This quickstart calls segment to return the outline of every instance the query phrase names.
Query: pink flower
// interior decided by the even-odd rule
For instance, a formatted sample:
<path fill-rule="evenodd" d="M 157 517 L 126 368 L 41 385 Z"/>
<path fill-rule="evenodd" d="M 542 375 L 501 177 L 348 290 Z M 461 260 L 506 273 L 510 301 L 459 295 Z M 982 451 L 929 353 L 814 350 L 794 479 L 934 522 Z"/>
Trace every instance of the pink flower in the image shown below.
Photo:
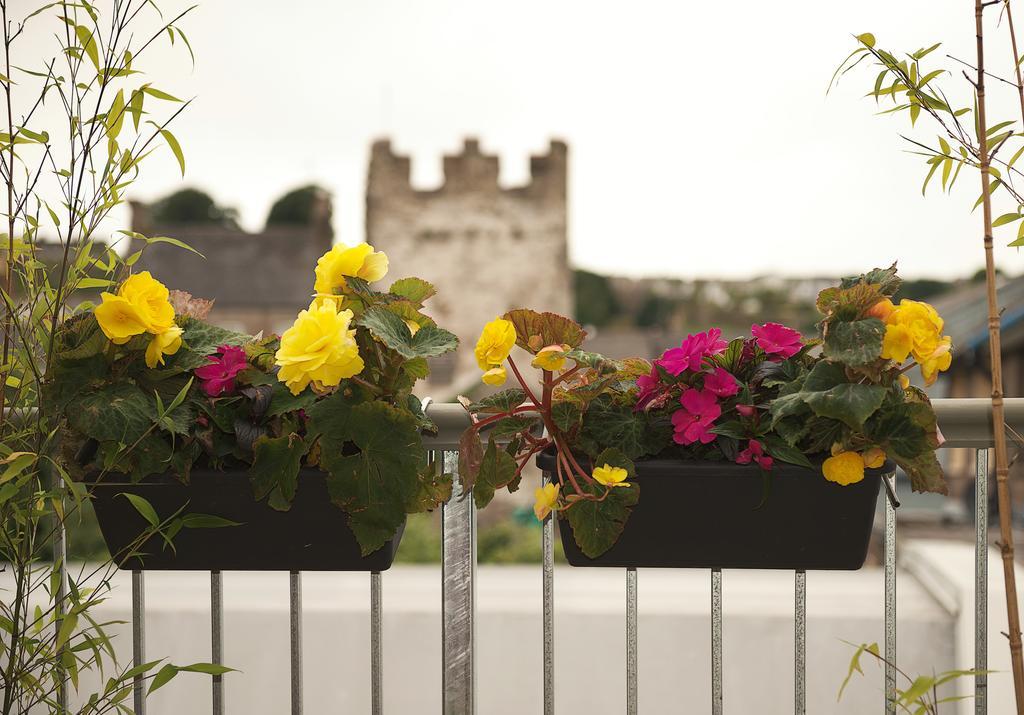
<path fill-rule="evenodd" d="M 683 341 L 680 347 L 667 350 L 656 363 L 672 375 L 677 376 L 686 370 L 695 371 L 701 370 L 703 358 L 720 353 L 727 347 L 728 343 L 720 339 L 721 329 L 713 328 L 706 332 L 688 335 Z"/>
<path fill-rule="evenodd" d="M 235 388 L 235 377 L 248 366 L 244 349 L 236 346 L 223 345 L 218 348 L 218 354 L 207 356 L 209 363 L 194 370 L 194 375 L 200 379 L 202 388 L 206 395 L 212 397 L 233 392 Z"/>
<path fill-rule="evenodd" d="M 773 458 L 765 454 L 762 445 L 758 440 L 749 440 L 747 448 L 738 453 L 736 459 L 736 463 L 741 464 L 748 464 L 755 461 L 761 469 L 770 470 L 773 464 Z"/>
<path fill-rule="evenodd" d="M 754 415 L 756 409 L 754 405 L 737 404 L 735 407 L 736 411 L 742 416 L 746 417 L 750 417 Z"/>
<path fill-rule="evenodd" d="M 734 376 L 722 367 L 716 367 L 713 372 L 707 375 L 704 380 L 704 388 L 710 391 L 720 398 L 735 396 L 739 392 L 740 387 Z"/>
<path fill-rule="evenodd" d="M 635 411 L 642 411 L 650 402 L 654 400 L 665 387 L 661 382 L 659 373 L 656 367 L 652 367 L 648 375 L 637 377 L 636 384 L 639 389 Z"/>
<path fill-rule="evenodd" d="M 802 347 L 801 334 L 797 331 L 777 323 L 768 322 L 762 326 L 752 324 L 751 333 L 756 339 L 757 345 L 769 355 L 782 359 L 786 359 L 797 353 Z"/>
<path fill-rule="evenodd" d="M 680 400 L 683 409 L 676 411 L 671 417 L 674 429 L 674 441 L 679 444 L 688 445 L 698 441 L 705 445 L 718 437 L 708 429 L 721 414 L 721 408 L 714 393 L 707 390 L 700 390 L 691 388 L 684 391 Z"/>

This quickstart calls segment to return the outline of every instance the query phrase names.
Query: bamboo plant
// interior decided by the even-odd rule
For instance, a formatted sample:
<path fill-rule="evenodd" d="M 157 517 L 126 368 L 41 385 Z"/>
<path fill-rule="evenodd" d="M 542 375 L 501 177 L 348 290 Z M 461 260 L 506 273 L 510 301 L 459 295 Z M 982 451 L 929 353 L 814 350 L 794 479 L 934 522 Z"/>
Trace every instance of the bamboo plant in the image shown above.
<path fill-rule="evenodd" d="M 1012 247 L 1024 247 L 1024 189 L 1020 188 L 1021 170 L 1016 166 L 1024 152 L 1024 132 L 1015 120 L 991 121 L 987 114 L 986 79 L 994 79 L 1017 88 L 1024 123 L 1024 90 L 1009 0 L 974 0 L 975 57 L 974 64 L 949 55 L 944 57 L 956 64 L 958 72 L 928 66 L 941 42 L 904 55 L 878 47 L 874 34 L 866 33 L 856 36 L 858 46 L 843 62 L 833 75 L 833 84 L 843 75 L 865 62 L 878 71 L 869 96 L 891 104 L 880 113 L 908 116 L 913 134 L 901 135 L 911 146 L 912 153 L 924 157 L 928 168 L 922 188 L 923 195 L 935 175 L 940 173 L 943 192 L 951 192 L 964 166 L 977 170 L 982 190 L 971 210 L 981 207 L 991 367 L 991 394 L 995 466 L 1000 528 L 1000 546 L 1004 577 L 1009 643 L 1017 711 L 1024 714 L 1024 665 L 1015 572 L 1011 501 L 1008 481 L 1009 463 L 1004 412 L 999 308 L 994 247 L 994 229 L 1004 226 L 1016 226 L 1016 238 L 1007 244 Z M 985 69 L 984 10 L 995 5 L 1002 6 L 1006 14 L 1016 82 L 1005 79 Z M 967 81 L 972 97 L 958 106 L 944 83 L 951 78 Z M 996 216 L 993 205 L 1008 202 L 1012 208 Z"/>

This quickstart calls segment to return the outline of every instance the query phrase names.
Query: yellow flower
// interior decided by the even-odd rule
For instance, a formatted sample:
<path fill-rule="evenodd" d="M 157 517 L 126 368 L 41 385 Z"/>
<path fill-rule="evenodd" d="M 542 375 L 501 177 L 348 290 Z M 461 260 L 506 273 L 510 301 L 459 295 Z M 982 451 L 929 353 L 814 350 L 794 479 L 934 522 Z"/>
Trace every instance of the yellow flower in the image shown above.
<path fill-rule="evenodd" d="M 631 484 L 624 482 L 628 475 L 626 468 L 614 467 L 606 463 L 601 467 L 594 468 L 592 475 L 595 480 L 606 487 L 629 487 Z"/>
<path fill-rule="evenodd" d="M 166 331 L 174 325 L 174 310 L 169 301 L 169 292 L 163 284 L 153 278 L 147 270 L 127 278 L 121 286 L 116 295 L 108 292 L 101 293 L 101 303 L 94 311 L 99 326 L 108 339 L 118 345 L 127 343 L 131 337 L 147 332 L 157 335 Z"/>
<path fill-rule="evenodd" d="M 162 283 L 152 277 L 148 271 L 144 271 L 129 277 L 122 284 L 117 294 L 131 303 L 137 310 L 140 318 L 146 327 L 146 331 L 155 335 L 164 332 L 174 324 L 174 309 L 169 300 L 169 291 Z"/>
<path fill-rule="evenodd" d="M 164 355 L 173 355 L 178 351 L 182 343 L 181 336 L 183 332 L 181 327 L 174 325 L 163 332 L 155 335 L 147 347 L 145 355 L 146 366 L 152 369 L 164 364 Z"/>
<path fill-rule="evenodd" d="M 919 359 L 920 368 L 926 385 L 932 385 L 937 380 L 938 372 L 947 370 L 950 366 L 952 357 L 951 350 L 951 340 L 949 336 L 944 336 L 932 354 L 923 360 Z"/>
<path fill-rule="evenodd" d="M 560 490 L 560 484 L 549 483 L 535 490 L 535 497 L 534 512 L 536 517 L 539 521 L 543 521 L 557 506 Z"/>
<path fill-rule="evenodd" d="M 855 452 L 841 451 L 823 462 L 822 468 L 823 474 L 827 480 L 846 486 L 863 480 L 865 464 L 861 455 Z"/>
<path fill-rule="evenodd" d="M 293 395 L 297 395 L 312 382 L 317 390 L 339 385 L 342 379 L 351 377 L 361 372 L 364 366 L 355 338 L 356 330 L 349 328 L 353 315 L 350 310 L 338 311 L 335 300 L 328 298 L 318 302 L 314 301 L 309 308 L 299 313 L 292 327 L 281 336 L 280 347 L 275 356 L 275 362 L 280 368 L 277 379 L 286 383 Z"/>
<path fill-rule="evenodd" d="M 911 384 L 910 379 L 904 374 L 900 374 L 898 377 L 898 381 L 901 387 L 905 390 L 909 388 Z"/>
<path fill-rule="evenodd" d="M 875 447 L 867 450 L 862 453 L 862 459 L 866 468 L 879 468 L 884 464 L 886 457 L 885 452 L 879 448 Z"/>
<path fill-rule="evenodd" d="M 146 326 L 136 307 L 127 300 L 119 296 L 104 291 L 101 296 L 102 300 L 101 304 L 94 309 L 95 317 L 104 335 L 115 344 L 124 344 L 132 337 L 146 332 Z"/>
<path fill-rule="evenodd" d="M 331 295 L 346 288 L 345 277 L 356 277 L 372 282 L 382 279 L 388 271 L 388 260 L 386 254 L 375 251 L 371 245 L 363 243 L 350 248 L 344 244 L 336 244 L 331 249 L 318 259 L 315 271 L 315 281 L 314 290 L 320 295 Z"/>
<path fill-rule="evenodd" d="M 507 372 L 505 368 L 500 366 L 498 366 L 486 371 L 482 376 L 482 380 L 485 384 L 493 386 L 499 386 L 504 384 L 507 379 Z"/>
<path fill-rule="evenodd" d="M 886 325 L 886 331 L 884 336 L 881 357 L 885 359 L 890 359 L 900 363 L 907 359 L 913 348 L 913 342 L 911 334 L 909 330 L 906 326 L 898 324 Z"/>
<path fill-rule="evenodd" d="M 540 369 L 551 371 L 561 370 L 565 364 L 566 360 L 565 353 L 570 348 L 566 345 L 554 344 L 542 348 L 537 354 L 531 363 L 533 367 Z"/>
<path fill-rule="evenodd" d="M 498 385 L 503 384 L 506 378 L 505 370 L 500 365 L 508 356 L 517 339 L 514 325 L 510 321 L 499 318 L 486 324 L 476 345 L 474 353 L 477 362 L 480 369 L 485 371 L 484 382 L 491 385 Z"/>

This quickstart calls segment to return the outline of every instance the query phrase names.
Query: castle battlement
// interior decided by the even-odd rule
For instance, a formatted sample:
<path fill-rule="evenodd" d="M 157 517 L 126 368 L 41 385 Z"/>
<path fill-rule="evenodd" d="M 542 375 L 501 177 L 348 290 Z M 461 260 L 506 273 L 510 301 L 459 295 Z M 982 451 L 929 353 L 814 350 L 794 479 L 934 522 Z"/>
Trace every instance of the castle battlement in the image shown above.
<path fill-rule="evenodd" d="M 398 194 L 433 196 L 440 194 L 449 195 L 499 193 L 528 198 L 551 198 L 564 201 L 566 193 L 568 148 L 564 141 L 552 140 L 547 154 L 530 156 L 531 181 L 522 187 L 503 188 L 499 186 L 500 161 L 496 155 L 486 154 L 482 151 L 478 139 L 466 138 L 461 153 L 443 156 L 444 184 L 436 190 L 416 190 L 411 183 L 411 159 L 395 153 L 389 139 L 376 140 L 372 145 L 367 187 L 367 196 L 394 196 Z"/>

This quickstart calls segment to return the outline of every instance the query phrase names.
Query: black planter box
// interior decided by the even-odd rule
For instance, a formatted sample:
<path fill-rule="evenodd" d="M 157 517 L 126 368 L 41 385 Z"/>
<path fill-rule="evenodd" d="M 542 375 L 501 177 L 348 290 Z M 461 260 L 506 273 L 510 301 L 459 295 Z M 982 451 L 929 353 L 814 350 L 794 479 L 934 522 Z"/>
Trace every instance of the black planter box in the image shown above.
<path fill-rule="evenodd" d="M 127 483 L 122 475 L 107 474 L 101 482 L 88 484 L 101 532 L 111 554 L 117 558 L 149 525 L 123 493 L 137 494 L 150 502 L 162 521 L 186 504 L 185 513 L 200 513 L 226 518 L 241 525 L 212 528 L 184 528 L 173 538 L 173 552 L 159 535 L 152 536 L 138 551 L 145 555 L 124 559 L 119 568 L 156 570 L 355 571 L 384 571 L 392 565 L 405 526 L 380 549 L 364 558 L 347 523 L 347 515 L 329 501 L 324 472 L 304 468 L 299 475 L 297 492 L 290 511 L 281 512 L 253 499 L 247 471 L 192 470 L 189 484 L 182 484 L 173 474 L 153 475 L 136 484 Z"/>
<path fill-rule="evenodd" d="M 567 560 L 572 566 L 818 570 L 855 570 L 862 567 L 867 555 L 882 475 L 892 472 L 892 464 L 868 471 L 863 481 L 846 487 L 827 481 L 820 472 L 777 462 L 773 467 L 771 490 L 766 503 L 758 509 L 763 494 L 763 481 L 757 467 L 720 462 L 652 460 L 637 462 L 635 482 L 640 485 L 640 497 L 615 545 L 594 560 L 584 555 L 576 543 L 567 520 L 558 519 L 559 532 Z M 552 453 L 539 454 L 536 464 L 552 478 L 555 461 Z"/>

